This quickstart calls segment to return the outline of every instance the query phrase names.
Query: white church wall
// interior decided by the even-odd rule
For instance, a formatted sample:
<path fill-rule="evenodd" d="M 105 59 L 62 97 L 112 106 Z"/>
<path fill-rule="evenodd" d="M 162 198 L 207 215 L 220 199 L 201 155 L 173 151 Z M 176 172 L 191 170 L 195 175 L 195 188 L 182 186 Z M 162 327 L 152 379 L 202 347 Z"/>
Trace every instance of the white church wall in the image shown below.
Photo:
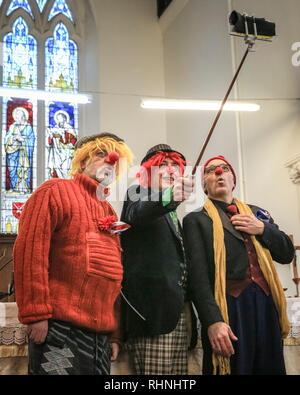
<path fill-rule="evenodd" d="M 300 152 L 300 136 L 299 132 L 300 122 L 300 107 L 298 99 L 300 92 L 300 68 L 292 65 L 292 57 L 295 52 L 291 50 L 293 43 L 300 41 L 300 27 L 299 23 L 300 3 L 295 0 L 288 0 L 284 2 L 277 0 L 252 1 L 250 5 L 244 0 L 233 0 L 233 7 L 265 18 L 276 23 L 276 30 L 277 36 L 271 44 L 259 42 L 255 53 L 251 54 L 247 65 L 238 83 L 239 95 L 241 99 L 248 99 L 261 103 L 261 110 L 255 118 L 248 114 L 241 114 L 241 124 L 243 143 L 246 195 L 249 202 L 254 201 L 269 210 L 282 229 L 289 234 L 294 234 L 295 244 L 300 245 L 300 201 L 297 197 L 297 188 L 289 179 L 288 172 L 284 165 L 289 159 Z M 277 265 L 278 270 L 283 286 L 287 289 L 286 296 L 295 296 L 295 288 L 291 267 L 281 265 Z M 242 56 L 241 47 L 236 45 L 236 60 Z"/>
<path fill-rule="evenodd" d="M 161 112 L 148 112 L 140 108 L 140 96 L 164 96 L 164 81 L 163 48 L 161 35 L 156 16 L 156 0 L 90 0 L 92 10 L 96 25 L 96 30 L 90 33 L 96 37 L 98 44 L 96 48 L 87 41 L 87 54 L 91 53 L 93 62 L 89 63 L 90 76 L 99 74 L 99 79 L 93 86 L 93 77 L 90 77 L 90 89 L 94 92 L 93 99 L 97 104 L 95 116 L 99 118 L 99 131 L 110 131 L 124 138 L 135 154 L 135 165 L 139 164 L 145 153 L 152 145 L 166 142 L 166 133 L 165 114 Z M 113 190 L 110 201 L 119 214 L 122 204 L 116 201 L 120 197 L 118 188 Z M 95 133 L 88 125 L 89 121 L 85 118 L 88 134 Z M 98 61 L 93 63 L 97 51 Z"/>
<path fill-rule="evenodd" d="M 231 62 L 230 41 L 227 36 L 227 25 L 224 16 L 227 12 L 227 2 L 200 0 L 189 0 L 184 8 L 163 33 L 166 92 L 166 96 L 174 98 L 222 100 L 232 77 Z M 174 112 L 170 111 L 166 113 L 168 142 L 182 151 L 193 166 L 198 156 L 215 117 L 215 112 L 186 111 L 182 112 Z M 212 156 L 222 154 L 226 157 L 231 158 L 233 166 L 238 167 L 238 162 L 236 153 L 238 148 L 236 135 L 234 114 L 224 113 L 206 150 L 203 161 Z M 181 216 L 203 204 L 204 196 L 198 175 L 196 179 L 198 196 L 180 207 L 179 212 Z M 239 185 L 236 192 L 239 193 Z"/>
<path fill-rule="evenodd" d="M 238 174 L 236 196 L 269 209 L 283 230 L 294 235 L 296 244 L 300 244 L 300 204 L 295 185 L 289 179 L 288 172 L 284 165 L 291 157 L 300 152 L 298 106 L 300 68 L 293 66 L 291 45 L 300 39 L 300 29 L 297 17 L 300 5 L 296 0 L 287 0 L 284 4 L 279 0 L 256 0 L 249 3 L 244 0 L 185 0 L 182 9 L 177 10 L 173 21 L 164 26 L 162 32 L 156 18 L 156 2 L 133 0 L 90 0 L 93 15 L 87 17 L 87 38 L 85 45 L 87 64 L 86 86 L 93 94 L 93 103 L 83 118 L 85 135 L 94 133 L 96 128 L 113 132 L 122 136 L 133 150 L 136 157 L 135 164 L 139 163 L 148 148 L 159 142 L 166 142 L 186 155 L 187 159 L 193 166 L 217 113 L 195 112 L 171 112 L 143 110 L 139 105 L 140 96 L 162 96 L 178 98 L 223 99 L 230 82 L 246 48 L 242 39 L 232 38 L 228 35 L 227 17 L 231 8 L 276 22 L 278 36 L 273 43 L 256 43 L 255 52 L 249 54 L 230 98 L 245 99 L 261 104 L 261 112 L 243 114 L 223 113 L 216 128 L 202 161 L 215 154 L 223 154 L 231 161 Z M 204 199 L 198 175 L 197 180 L 198 196 L 180 207 L 179 214 L 181 218 L 188 212 L 200 206 Z M 295 287 L 291 280 L 290 267 L 277 266 L 284 286 L 288 288 L 287 295 L 293 295 Z M 119 214 L 122 204 L 116 202 L 124 192 L 116 189 L 112 191 L 111 201 Z M 88 22 L 93 19 L 94 24 Z"/>
<path fill-rule="evenodd" d="M 283 166 L 291 157 L 300 152 L 299 113 L 300 68 L 292 65 L 292 44 L 300 40 L 300 3 L 296 0 L 255 0 L 250 2 L 245 0 L 189 0 L 182 10 L 163 32 L 166 96 L 177 98 L 208 99 L 223 99 L 236 70 L 246 49 L 243 39 L 230 37 L 228 33 L 228 14 L 232 9 L 265 18 L 277 23 L 277 36 L 272 44 L 259 42 L 255 45 L 255 52 L 249 54 L 230 97 L 260 103 L 261 112 L 236 115 L 231 113 L 223 113 L 201 163 L 214 154 L 222 154 L 230 160 L 239 175 L 238 186 L 235 193 L 238 198 L 244 197 L 247 202 L 258 204 L 269 210 L 283 230 L 294 235 L 296 244 L 300 245 L 299 207 L 300 203 L 295 186 L 289 179 L 288 170 Z M 194 164 L 217 113 L 195 112 L 167 112 L 166 117 L 168 143 L 181 149 L 188 159 Z M 286 295 L 292 297 L 295 293 L 295 286 L 292 280 L 291 267 L 278 265 L 278 269 L 283 286 L 288 289 Z M 180 211 L 181 217 L 204 200 L 203 195 L 198 201 L 183 205 Z"/>

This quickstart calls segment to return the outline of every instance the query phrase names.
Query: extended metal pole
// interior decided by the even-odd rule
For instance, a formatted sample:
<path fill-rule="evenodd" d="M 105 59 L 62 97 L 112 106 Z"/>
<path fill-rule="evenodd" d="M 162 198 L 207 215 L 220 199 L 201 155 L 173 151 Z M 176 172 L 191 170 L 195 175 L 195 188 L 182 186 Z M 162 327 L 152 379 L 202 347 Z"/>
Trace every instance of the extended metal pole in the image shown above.
<path fill-rule="evenodd" d="M 224 107 L 233 87 L 235 82 L 242 67 L 244 63 L 249 52 L 253 45 L 253 43 L 249 43 L 246 51 L 236 72 L 227 92 L 224 98 L 220 108 L 212 126 L 204 144 L 199 156 L 194 167 L 192 171 L 193 176 L 196 172 L 197 168 L 202 158 L 208 143 L 212 135 L 215 128 L 220 117 Z"/>

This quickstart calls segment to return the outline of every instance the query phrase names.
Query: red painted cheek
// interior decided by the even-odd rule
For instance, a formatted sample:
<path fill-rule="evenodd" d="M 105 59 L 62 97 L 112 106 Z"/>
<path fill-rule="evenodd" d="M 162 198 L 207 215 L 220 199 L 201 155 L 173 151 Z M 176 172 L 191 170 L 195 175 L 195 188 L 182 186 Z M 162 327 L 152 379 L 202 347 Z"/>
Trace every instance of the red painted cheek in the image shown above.
<path fill-rule="evenodd" d="M 223 174 L 223 169 L 219 167 L 215 169 L 215 173 L 216 175 L 220 175 Z"/>

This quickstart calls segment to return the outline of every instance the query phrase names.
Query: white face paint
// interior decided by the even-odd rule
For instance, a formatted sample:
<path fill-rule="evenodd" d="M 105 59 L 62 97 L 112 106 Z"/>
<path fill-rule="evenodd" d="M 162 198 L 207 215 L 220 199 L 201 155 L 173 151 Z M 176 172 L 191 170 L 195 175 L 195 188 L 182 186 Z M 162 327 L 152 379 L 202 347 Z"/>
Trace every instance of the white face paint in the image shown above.
<path fill-rule="evenodd" d="M 106 163 L 104 165 L 99 168 L 96 172 L 96 178 L 99 183 L 106 187 L 110 185 L 116 178 L 116 168 L 114 165 L 110 165 Z"/>

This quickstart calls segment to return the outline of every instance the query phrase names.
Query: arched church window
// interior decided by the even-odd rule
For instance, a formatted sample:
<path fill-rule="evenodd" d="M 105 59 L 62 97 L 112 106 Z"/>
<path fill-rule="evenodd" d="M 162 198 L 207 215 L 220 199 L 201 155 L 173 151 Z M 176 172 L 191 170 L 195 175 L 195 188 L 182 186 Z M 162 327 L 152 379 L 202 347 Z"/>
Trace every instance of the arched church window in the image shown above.
<path fill-rule="evenodd" d="M 73 18 L 68 6 L 65 0 L 55 0 L 55 1 L 52 8 L 51 9 L 48 20 L 50 21 L 53 18 L 60 13 L 64 15 L 68 18 L 73 22 Z"/>
<path fill-rule="evenodd" d="M 67 178 L 71 168 L 71 162 L 78 136 L 77 132 L 78 114 L 78 110 L 77 105 L 63 102 L 48 102 L 46 121 L 48 125 L 46 137 L 46 179 L 53 178 Z M 51 91 L 60 91 L 78 93 L 78 71 L 77 46 L 75 42 L 70 40 L 68 31 L 66 27 L 62 22 L 55 27 L 53 36 L 46 41 L 46 68 L 45 89 Z"/>
<path fill-rule="evenodd" d="M 70 29 L 63 18 L 66 17 L 74 23 L 73 17 L 66 1 L 52 0 L 0 0 L 0 14 L 6 10 L 7 19 L 6 24 L 10 23 L 11 28 L 1 33 L 3 65 L 2 70 L 2 89 L 8 89 L 1 97 L 2 120 L 1 135 L 1 200 L 0 233 L 17 233 L 19 219 L 25 203 L 38 186 L 37 177 L 38 169 L 44 168 L 43 175 L 39 183 L 52 177 L 67 178 L 70 171 L 73 152 L 78 136 L 78 105 L 62 101 L 59 95 L 57 99 L 39 102 L 40 98 L 32 94 L 39 88 L 52 93 L 78 93 L 78 48 L 76 43 L 70 36 Z M 44 145 L 45 155 L 37 150 Z M 41 21 L 38 14 L 48 13 Z M 44 112 L 44 117 L 37 115 L 41 108 Z M 49 30 L 48 38 L 42 33 Z M 40 26 L 43 20 L 48 26 Z M 34 25 L 38 18 L 39 26 Z M 55 25 L 51 20 L 55 17 Z M 41 161 L 45 156 L 45 162 Z"/>
<path fill-rule="evenodd" d="M 47 0 L 36 0 L 38 6 L 41 13 L 42 13 L 47 2 Z"/>
<path fill-rule="evenodd" d="M 34 18 L 33 14 L 31 10 L 31 8 L 27 0 L 12 0 L 6 14 L 7 16 L 11 14 L 14 11 L 19 8 L 22 8 L 32 16 L 32 18 Z"/>

